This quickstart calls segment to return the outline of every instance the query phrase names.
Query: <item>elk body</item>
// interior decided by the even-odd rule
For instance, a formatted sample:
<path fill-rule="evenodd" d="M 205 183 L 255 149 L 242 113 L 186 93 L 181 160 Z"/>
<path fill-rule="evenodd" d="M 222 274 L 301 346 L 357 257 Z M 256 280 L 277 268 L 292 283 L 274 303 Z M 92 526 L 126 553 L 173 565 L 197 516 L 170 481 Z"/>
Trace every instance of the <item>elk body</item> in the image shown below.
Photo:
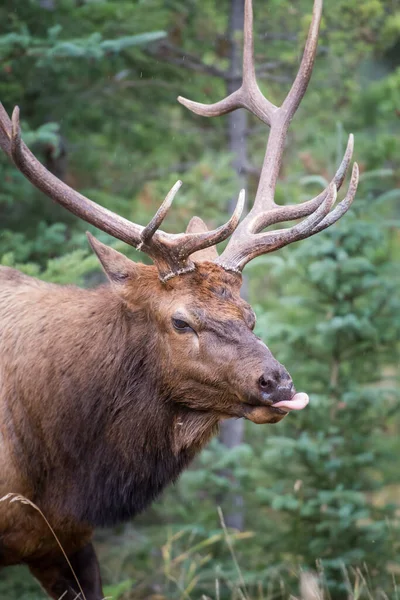
<path fill-rule="evenodd" d="M 251 308 L 240 296 L 242 268 L 253 258 L 319 232 L 337 221 L 348 209 L 356 192 L 358 173 L 354 164 L 349 190 L 343 200 L 332 209 L 352 158 L 352 136 L 342 162 L 329 187 L 316 197 L 300 205 L 276 206 L 274 196 L 287 128 L 307 88 L 315 58 L 322 0 L 315 0 L 313 17 L 304 55 L 295 82 L 280 109 L 263 97 L 256 83 L 253 56 L 251 0 L 246 0 L 243 79 L 242 88 L 221 102 L 208 106 L 179 98 L 191 110 L 205 116 L 217 116 L 244 106 L 271 128 L 257 195 L 249 214 L 239 223 L 244 197 L 241 192 L 237 207 L 228 223 L 210 232 L 199 218 L 193 218 L 185 234 L 164 234 L 159 228 L 181 183 L 175 185 L 150 223 L 144 228 L 104 209 L 62 183 L 41 165 L 21 140 L 18 108 L 10 119 L 0 104 L 0 146 L 31 183 L 82 219 L 147 253 L 153 259 L 154 267 L 136 263 L 90 236 L 89 240 L 110 282 L 92 291 L 44 283 L 8 268 L 0 267 L 0 497 L 12 492 L 22 495 L 37 505 L 50 523 L 68 557 L 69 565 L 43 518 L 32 506 L 4 501 L 0 511 L 0 567 L 25 562 L 51 597 L 72 600 L 82 591 L 87 600 L 99 600 L 103 597 L 98 565 L 91 541 L 94 527 L 125 521 L 144 509 L 183 470 L 217 430 L 221 419 L 244 417 L 258 423 L 276 423 L 290 411 L 303 408 L 308 402 L 307 394 L 296 394 L 289 374 L 253 332 L 255 317 Z M 305 217 L 303 221 L 287 229 L 263 232 L 269 225 Z M 214 245 L 232 236 L 222 256 L 218 256 Z M 80 583 L 73 577 L 71 565 Z"/>

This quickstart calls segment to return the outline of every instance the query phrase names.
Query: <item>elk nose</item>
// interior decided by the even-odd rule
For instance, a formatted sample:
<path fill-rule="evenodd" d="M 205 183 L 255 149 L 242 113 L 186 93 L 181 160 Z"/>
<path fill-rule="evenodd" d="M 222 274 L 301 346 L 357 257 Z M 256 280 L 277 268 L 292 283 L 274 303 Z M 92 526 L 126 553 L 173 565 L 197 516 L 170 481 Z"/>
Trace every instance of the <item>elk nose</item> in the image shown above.
<path fill-rule="evenodd" d="M 272 372 L 270 371 L 266 372 L 259 377 L 258 384 L 260 390 L 263 396 L 268 396 L 268 399 L 274 402 L 291 399 L 295 392 L 294 386 L 291 377 L 284 367 L 282 367 Z"/>

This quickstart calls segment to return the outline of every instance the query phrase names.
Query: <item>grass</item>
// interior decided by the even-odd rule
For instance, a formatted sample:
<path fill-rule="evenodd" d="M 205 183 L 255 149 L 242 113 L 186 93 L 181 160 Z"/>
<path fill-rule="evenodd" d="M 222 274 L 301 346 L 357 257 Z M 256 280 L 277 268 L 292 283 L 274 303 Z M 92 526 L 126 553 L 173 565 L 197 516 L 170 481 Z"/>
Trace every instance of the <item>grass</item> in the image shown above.
<path fill-rule="evenodd" d="M 139 581 L 133 578 L 121 578 L 105 588 L 105 600 L 302 600 L 333 600 L 329 592 L 324 571 L 319 563 L 314 571 L 297 571 L 298 594 L 294 595 L 289 591 L 293 586 L 288 583 L 292 574 L 285 570 L 275 571 L 268 569 L 262 575 L 242 571 L 235 549 L 236 543 L 245 543 L 255 537 L 252 532 L 229 531 L 220 508 L 218 508 L 221 529 L 211 535 L 199 539 L 193 529 L 188 528 L 175 532 L 169 531 L 167 538 L 160 550 L 157 569 L 153 569 L 151 564 L 147 562 L 147 574 Z M 339 600 L 400 600 L 397 584 L 393 575 L 390 596 L 383 589 L 374 589 L 368 568 L 347 569 L 343 564 L 342 571 L 344 593 Z M 0 598 L 6 600 L 41 600 L 46 597 L 38 591 L 38 585 L 23 566 L 5 570 L 0 575 Z M 84 593 L 68 559 L 52 527 L 39 508 L 25 497 L 15 494 L 7 494 L 0 502 L 17 502 L 29 506 L 38 512 L 47 524 L 71 569 L 80 591 L 75 600 L 86 600 Z M 221 546 L 229 551 L 231 569 L 221 568 L 218 558 L 221 554 Z M 120 547 L 121 555 L 129 558 Z"/>

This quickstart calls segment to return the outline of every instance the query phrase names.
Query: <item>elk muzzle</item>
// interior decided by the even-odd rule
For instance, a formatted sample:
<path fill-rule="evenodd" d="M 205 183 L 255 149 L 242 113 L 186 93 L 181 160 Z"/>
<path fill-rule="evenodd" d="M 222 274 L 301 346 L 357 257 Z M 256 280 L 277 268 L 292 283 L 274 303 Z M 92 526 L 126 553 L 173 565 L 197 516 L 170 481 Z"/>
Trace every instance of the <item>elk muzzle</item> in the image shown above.
<path fill-rule="evenodd" d="M 300 410 L 306 407 L 309 402 L 308 394 L 303 393 L 296 393 L 296 391 L 291 377 L 283 365 L 274 359 L 267 347 L 262 344 L 267 356 L 262 372 L 257 374 L 256 379 L 256 386 L 252 388 L 254 390 L 246 399 L 243 405 L 244 409 L 244 416 L 248 419 L 256 423 L 278 422 L 292 410 Z"/>

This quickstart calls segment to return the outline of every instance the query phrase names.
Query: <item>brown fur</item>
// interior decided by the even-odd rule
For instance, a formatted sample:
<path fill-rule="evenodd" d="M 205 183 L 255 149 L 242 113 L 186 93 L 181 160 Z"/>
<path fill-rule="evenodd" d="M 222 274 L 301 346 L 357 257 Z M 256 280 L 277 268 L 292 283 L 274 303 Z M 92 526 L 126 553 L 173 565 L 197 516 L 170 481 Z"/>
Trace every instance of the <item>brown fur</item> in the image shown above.
<path fill-rule="evenodd" d="M 252 332 L 254 313 L 240 297 L 241 277 L 208 262 L 198 263 L 195 271 L 161 284 L 156 268 L 134 263 L 110 248 L 90 240 L 111 282 L 92 291 L 40 282 L 9 268 L 0 267 L 0 497 L 12 491 L 26 496 L 40 507 L 57 533 L 66 552 L 77 561 L 76 569 L 84 580 L 93 575 L 85 590 L 88 600 L 101 598 L 97 562 L 89 544 L 93 527 L 125 521 L 144 509 L 186 466 L 215 432 L 221 419 L 246 416 L 257 422 L 276 422 L 283 417 L 279 410 L 267 406 L 259 399 L 258 378 L 265 373 L 288 380 L 288 374 Z M 25 562 L 54 599 L 64 585 L 73 598 L 75 584 L 67 579 L 58 547 L 39 514 L 27 505 L 3 503 L 0 510 L 0 566 Z M 176 332 L 171 319 L 177 316 L 192 325 L 194 331 Z"/>

